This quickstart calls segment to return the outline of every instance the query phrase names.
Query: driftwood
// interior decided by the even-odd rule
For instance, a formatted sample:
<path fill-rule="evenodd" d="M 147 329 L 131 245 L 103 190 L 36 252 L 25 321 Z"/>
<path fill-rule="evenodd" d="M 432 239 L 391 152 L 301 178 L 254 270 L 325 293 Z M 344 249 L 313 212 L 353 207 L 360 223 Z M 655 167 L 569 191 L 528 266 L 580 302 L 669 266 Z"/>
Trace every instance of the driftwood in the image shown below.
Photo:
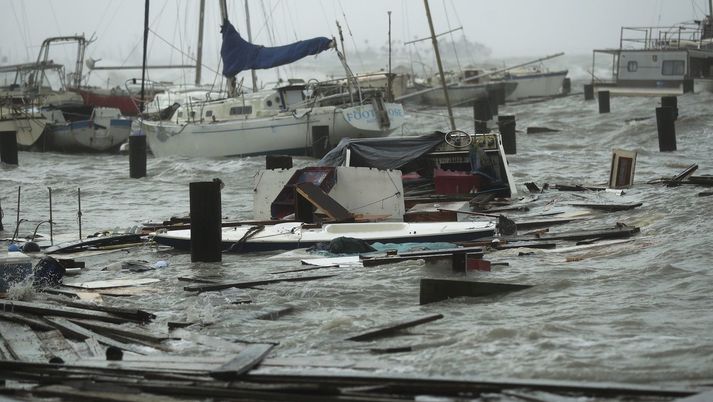
<path fill-rule="evenodd" d="M 42 316 L 56 316 L 72 318 L 90 319 L 113 323 L 141 322 L 138 320 L 122 317 L 99 311 L 95 311 L 71 307 L 58 306 L 54 306 L 46 304 L 17 301 L 0 300 L 0 310 L 8 312 L 27 313 Z"/>
<path fill-rule="evenodd" d="M 360 334 L 349 337 L 345 340 L 358 341 L 365 341 L 389 335 L 399 330 L 412 327 L 421 324 L 437 320 L 443 318 L 443 314 L 437 314 L 419 318 L 402 321 L 374 329 L 368 330 Z"/>
<path fill-rule="evenodd" d="M 307 276 L 297 277 L 279 278 L 263 280 L 244 281 L 236 282 L 228 282 L 205 284 L 192 285 L 184 287 L 184 291 L 194 291 L 198 292 L 215 291 L 231 288 L 248 288 L 263 285 L 281 282 L 296 282 L 316 280 L 332 277 L 337 275 L 319 275 L 317 276 Z"/>

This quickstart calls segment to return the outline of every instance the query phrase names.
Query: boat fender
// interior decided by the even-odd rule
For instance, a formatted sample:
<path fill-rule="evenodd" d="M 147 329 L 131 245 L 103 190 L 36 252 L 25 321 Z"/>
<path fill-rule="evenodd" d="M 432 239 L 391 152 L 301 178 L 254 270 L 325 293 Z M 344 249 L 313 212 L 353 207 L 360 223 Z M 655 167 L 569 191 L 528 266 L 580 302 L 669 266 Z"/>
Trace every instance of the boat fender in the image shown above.
<path fill-rule="evenodd" d="M 20 251 L 20 247 L 15 243 L 11 243 L 8 247 L 8 251 L 11 252 L 16 252 Z"/>

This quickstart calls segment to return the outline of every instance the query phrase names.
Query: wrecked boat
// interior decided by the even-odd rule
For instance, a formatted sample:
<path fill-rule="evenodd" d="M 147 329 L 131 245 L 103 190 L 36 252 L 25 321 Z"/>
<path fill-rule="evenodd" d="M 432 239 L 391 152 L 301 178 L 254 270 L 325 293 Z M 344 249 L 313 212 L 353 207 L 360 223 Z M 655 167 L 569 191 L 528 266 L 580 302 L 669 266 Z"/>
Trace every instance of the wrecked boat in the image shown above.
<path fill-rule="evenodd" d="M 290 222 L 267 225 L 243 225 L 222 230 L 222 249 L 231 252 L 249 252 L 286 250 L 313 246 L 319 243 L 329 242 L 339 237 L 357 238 L 369 242 L 395 243 L 412 242 L 450 242 L 465 241 L 495 235 L 495 221 L 476 221 L 473 222 L 372 222 L 317 224 L 308 224 L 301 222 Z M 157 243 L 184 250 L 191 250 L 191 230 L 180 230 L 157 234 L 154 238 Z"/>
<path fill-rule="evenodd" d="M 349 237 L 371 242 L 448 242 L 467 241 L 494 235 L 496 227 L 494 219 L 484 218 L 477 221 L 453 222 L 404 222 L 405 205 L 404 182 L 414 179 L 414 174 L 403 175 L 414 171 L 431 177 L 437 187 L 446 187 L 446 193 L 455 192 L 472 196 L 480 192 L 492 192 L 508 197 L 517 193 L 498 134 L 475 135 L 459 131 L 445 134 L 437 132 L 427 136 L 368 140 L 344 140 L 315 166 L 301 168 L 260 170 L 254 179 L 254 217 L 258 223 L 240 224 L 222 228 L 222 250 L 237 252 L 270 251 L 308 247 L 340 237 Z M 153 238 L 159 244 L 185 250 L 191 249 L 191 229 L 155 233 Z"/>

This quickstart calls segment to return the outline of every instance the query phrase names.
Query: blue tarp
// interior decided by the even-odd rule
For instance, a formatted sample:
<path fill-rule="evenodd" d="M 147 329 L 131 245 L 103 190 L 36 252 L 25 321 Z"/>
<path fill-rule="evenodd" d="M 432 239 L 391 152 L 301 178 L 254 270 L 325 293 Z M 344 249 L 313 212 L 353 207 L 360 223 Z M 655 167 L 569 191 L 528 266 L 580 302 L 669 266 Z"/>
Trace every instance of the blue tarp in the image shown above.
<path fill-rule="evenodd" d="M 297 42 L 287 45 L 275 47 L 267 47 L 252 44 L 244 40 L 229 21 L 225 20 L 221 30 L 223 41 L 221 48 L 221 55 L 224 65 L 222 74 L 227 77 L 234 76 L 242 71 L 252 69 L 265 69 L 291 63 L 309 55 L 315 55 L 329 48 L 331 40 L 325 37 L 319 37 Z"/>

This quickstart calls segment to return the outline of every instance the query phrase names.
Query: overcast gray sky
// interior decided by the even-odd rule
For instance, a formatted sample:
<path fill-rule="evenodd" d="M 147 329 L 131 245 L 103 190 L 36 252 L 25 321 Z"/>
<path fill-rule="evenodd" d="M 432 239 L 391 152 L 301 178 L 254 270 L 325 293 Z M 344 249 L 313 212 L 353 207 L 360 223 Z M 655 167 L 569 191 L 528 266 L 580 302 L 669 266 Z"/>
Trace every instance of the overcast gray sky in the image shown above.
<path fill-rule="evenodd" d="M 462 26 L 464 31 L 453 34 L 482 43 L 492 50 L 491 57 L 531 56 L 536 57 L 561 51 L 570 54 L 590 54 L 593 48 L 617 47 L 621 26 L 666 25 L 702 18 L 708 7 L 708 0 L 429 0 L 437 33 Z M 36 59 L 40 44 L 47 37 L 82 33 L 98 38 L 87 51 L 87 56 L 103 59 L 102 64 L 133 64 L 140 63 L 144 0 L 0 0 L 0 64 L 20 63 Z M 388 22 L 387 11 L 391 11 L 392 37 L 395 46 L 406 40 L 427 36 L 429 31 L 422 0 L 249 0 L 254 43 L 266 45 L 287 43 L 314 36 L 337 36 L 336 20 L 340 22 L 345 32 L 347 51 L 354 48 L 380 47 L 387 42 Z M 171 46 L 187 53 L 194 53 L 197 31 L 198 0 L 151 0 L 150 12 L 151 30 L 149 63 L 182 63 L 181 56 Z M 216 66 L 220 41 L 218 0 L 206 0 L 205 54 L 206 64 Z M 245 37 L 245 8 L 243 0 L 228 0 L 230 19 Z M 71 60 L 73 53 L 65 51 L 65 57 Z M 57 60 L 63 55 L 52 55 Z"/>

